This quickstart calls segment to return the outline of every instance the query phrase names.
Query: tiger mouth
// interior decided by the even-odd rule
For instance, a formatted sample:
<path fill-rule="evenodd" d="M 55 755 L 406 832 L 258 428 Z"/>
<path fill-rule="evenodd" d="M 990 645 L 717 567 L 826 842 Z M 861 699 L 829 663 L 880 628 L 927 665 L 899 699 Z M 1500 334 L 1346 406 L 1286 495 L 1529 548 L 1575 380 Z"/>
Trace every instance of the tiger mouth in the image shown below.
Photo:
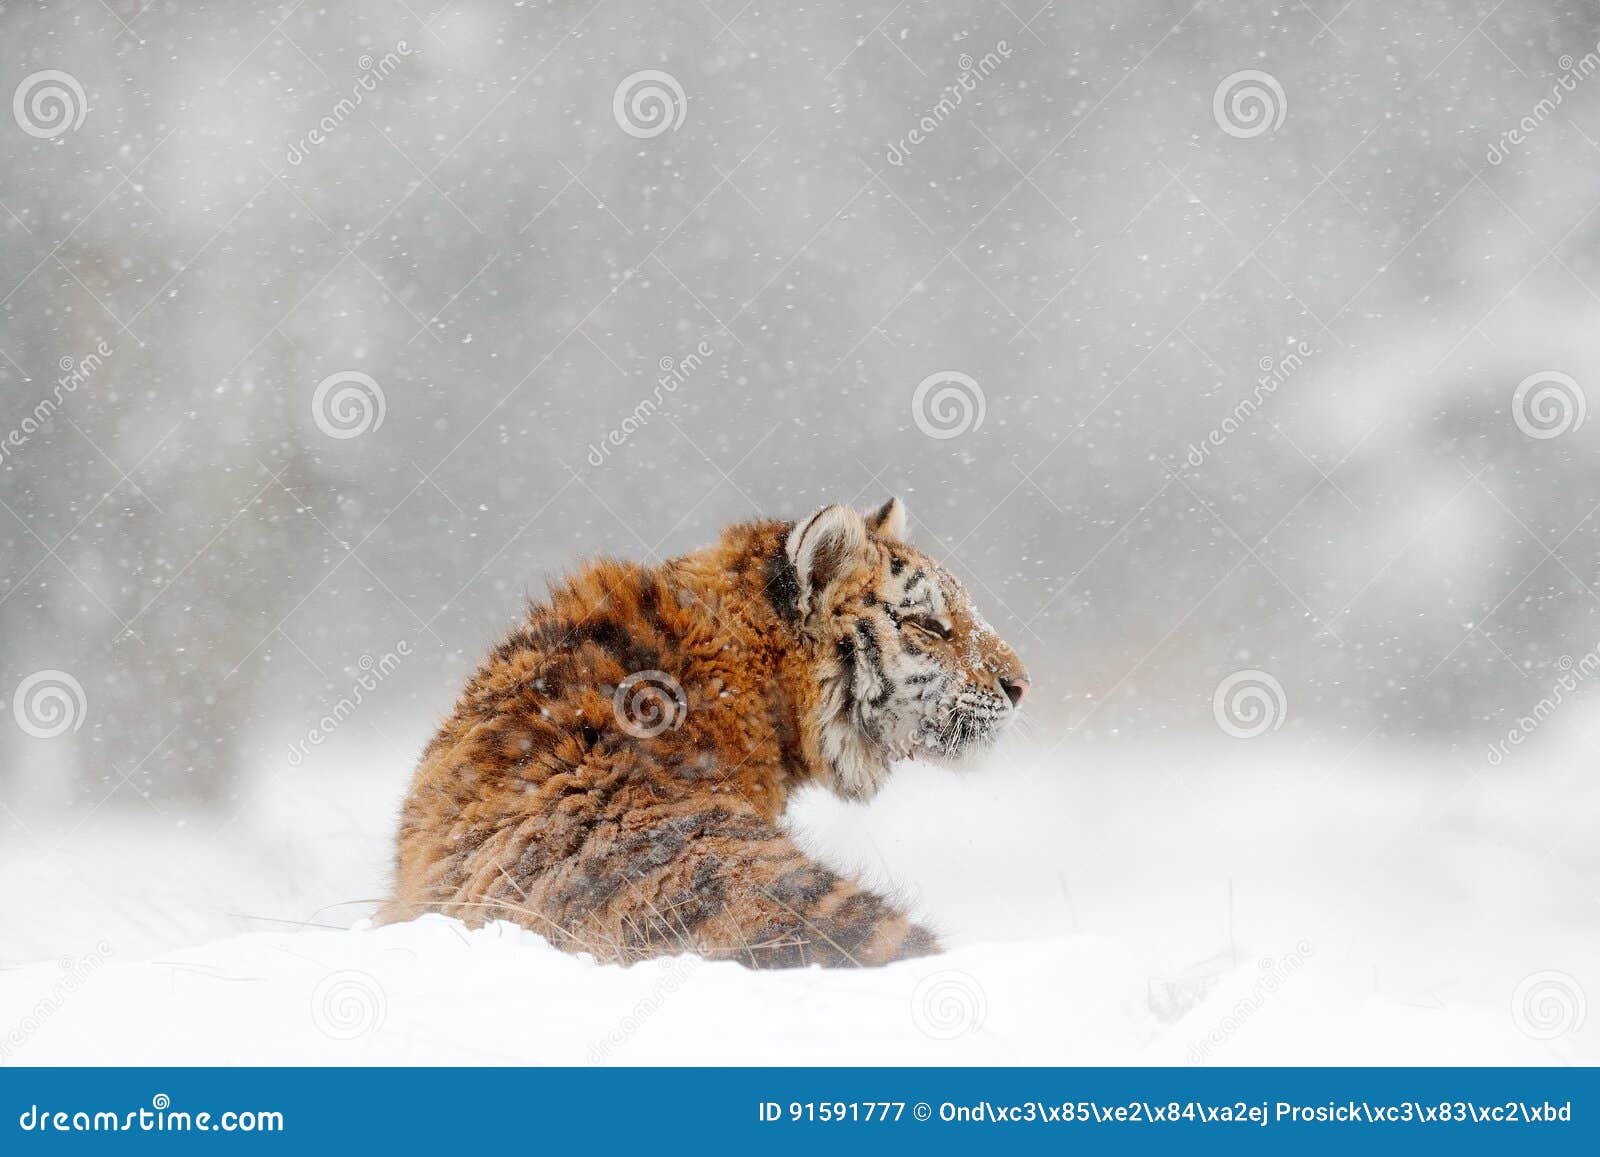
<path fill-rule="evenodd" d="M 914 753 L 945 759 L 959 759 L 992 744 L 1009 723 L 1013 712 L 996 704 L 977 703 L 954 707 L 931 719 L 925 720 L 914 741 Z"/>

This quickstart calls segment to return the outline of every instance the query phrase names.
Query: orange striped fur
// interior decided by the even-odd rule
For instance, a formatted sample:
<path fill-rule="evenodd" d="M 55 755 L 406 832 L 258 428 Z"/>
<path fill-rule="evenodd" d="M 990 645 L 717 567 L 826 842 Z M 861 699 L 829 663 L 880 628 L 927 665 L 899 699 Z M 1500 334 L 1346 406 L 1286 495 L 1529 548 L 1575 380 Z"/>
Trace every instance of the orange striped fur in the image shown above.
<path fill-rule="evenodd" d="M 893 500 L 871 515 L 831 506 L 797 525 L 770 521 L 732 526 L 709 548 L 653 566 L 605 559 L 562 581 L 488 657 L 427 749 L 402 811 L 396 892 L 381 917 L 393 921 L 436 910 L 474 924 L 505 918 L 536 930 L 564 949 L 622 962 L 685 951 L 760 967 L 876 964 L 938 951 L 937 939 L 884 898 L 811 861 L 780 829 L 790 792 L 816 782 L 850 798 L 868 798 L 882 783 L 893 760 L 913 755 L 955 759 L 988 743 L 1011 718 L 1027 682 L 1016 656 L 980 618 L 956 579 L 903 540 L 905 511 Z"/>

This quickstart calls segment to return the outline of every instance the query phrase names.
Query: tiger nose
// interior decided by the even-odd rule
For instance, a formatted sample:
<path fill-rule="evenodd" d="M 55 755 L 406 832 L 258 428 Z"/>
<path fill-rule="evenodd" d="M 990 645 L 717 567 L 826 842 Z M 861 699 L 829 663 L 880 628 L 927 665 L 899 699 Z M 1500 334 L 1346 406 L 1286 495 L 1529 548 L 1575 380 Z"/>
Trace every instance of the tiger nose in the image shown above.
<path fill-rule="evenodd" d="M 1019 706 L 1026 693 L 1029 686 L 1029 681 L 1024 675 L 1008 675 L 999 677 L 1000 686 L 1010 701 L 1013 707 Z"/>

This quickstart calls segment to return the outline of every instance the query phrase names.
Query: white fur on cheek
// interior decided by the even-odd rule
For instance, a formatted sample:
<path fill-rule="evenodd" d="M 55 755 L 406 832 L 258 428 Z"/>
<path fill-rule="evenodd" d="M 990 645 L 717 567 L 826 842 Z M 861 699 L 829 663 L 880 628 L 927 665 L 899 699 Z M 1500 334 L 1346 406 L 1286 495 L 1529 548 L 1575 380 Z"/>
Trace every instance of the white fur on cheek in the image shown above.
<path fill-rule="evenodd" d="M 855 677 L 848 664 L 831 660 L 823 670 L 818 716 L 813 721 L 818 754 L 829 773 L 828 786 L 841 797 L 856 800 L 869 799 L 879 791 L 888 777 L 889 761 L 863 730 L 858 701 L 849 692 Z"/>
<path fill-rule="evenodd" d="M 884 786 L 893 761 L 918 754 L 941 759 L 957 759 L 989 745 L 1013 717 L 1010 702 L 987 684 L 978 648 L 992 630 L 980 621 L 959 587 L 944 589 L 930 578 L 929 567 L 911 567 L 893 580 L 884 575 L 877 599 L 887 610 L 869 610 L 858 620 L 832 622 L 839 639 L 838 657 L 831 656 L 821 675 L 819 711 L 810 722 L 815 749 L 835 793 L 849 799 L 868 799 Z M 965 621 L 978 624 L 971 637 L 959 639 L 954 647 L 923 636 L 918 625 L 924 619 L 944 620 L 946 608 L 965 611 Z M 803 559 L 809 532 L 795 531 Z"/>

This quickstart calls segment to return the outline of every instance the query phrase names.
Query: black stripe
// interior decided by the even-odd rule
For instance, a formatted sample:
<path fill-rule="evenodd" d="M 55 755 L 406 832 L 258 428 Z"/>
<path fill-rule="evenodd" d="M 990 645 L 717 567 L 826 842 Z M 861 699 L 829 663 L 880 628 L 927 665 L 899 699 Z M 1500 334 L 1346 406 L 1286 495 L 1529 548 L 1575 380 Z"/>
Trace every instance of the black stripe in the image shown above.
<path fill-rule="evenodd" d="M 660 631 L 664 629 L 661 600 L 663 592 L 660 583 L 654 575 L 648 573 L 640 577 L 638 595 L 638 603 L 641 615 L 653 629 Z"/>
<path fill-rule="evenodd" d="M 847 701 L 853 703 L 855 699 L 856 671 L 856 647 L 853 639 L 847 636 L 839 640 L 836 646 L 836 655 L 843 667 L 846 677 L 846 686 L 845 691 Z"/>
<path fill-rule="evenodd" d="M 883 664 L 880 644 L 870 620 L 860 618 L 857 622 L 857 633 L 861 641 L 861 646 L 858 650 L 858 654 L 862 654 L 883 689 L 871 701 L 874 706 L 881 705 L 895 689 L 893 682 L 888 678 Z"/>
<path fill-rule="evenodd" d="M 785 545 L 788 528 L 781 528 L 777 536 L 776 548 L 768 554 L 766 561 L 765 593 L 771 606 L 780 619 L 789 622 L 798 622 L 800 589 L 797 572 L 787 553 Z"/>
<path fill-rule="evenodd" d="M 693 932 L 707 921 L 724 910 L 727 902 L 727 890 L 720 861 L 709 859 L 697 863 L 688 887 L 668 896 L 665 906 L 665 920 L 670 930 L 679 934 Z"/>
<path fill-rule="evenodd" d="M 849 897 L 830 917 L 831 938 L 842 948 L 848 951 L 855 949 L 866 942 L 885 918 L 891 915 L 885 903 L 878 896 L 865 892 L 859 892 Z"/>
<path fill-rule="evenodd" d="M 830 893 L 839 884 L 839 878 L 831 872 L 815 865 L 808 864 L 785 873 L 775 881 L 770 890 L 771 898 L 802 915 L 818 901 Z"/>
<path fill-rule="evenodd" d="M 613 619 L 603 617 L 589 619 L 570 628 L 563 636 L 566 646 L 575 649 L 586 643 L 592 643 L 614 657 L 627 671 L 654 670 L 661 669 L 662 663 L 659 650 L 639 641 L 620 623 Z"/>
<path fill-rule="evenodd" d="M 930 931 L 920 926 L 913 925 L 907 932 L 896 953 L 896 959 L 902 959 L 930 955 L 937 952 L 939 947 L 937 939 Z"/>

